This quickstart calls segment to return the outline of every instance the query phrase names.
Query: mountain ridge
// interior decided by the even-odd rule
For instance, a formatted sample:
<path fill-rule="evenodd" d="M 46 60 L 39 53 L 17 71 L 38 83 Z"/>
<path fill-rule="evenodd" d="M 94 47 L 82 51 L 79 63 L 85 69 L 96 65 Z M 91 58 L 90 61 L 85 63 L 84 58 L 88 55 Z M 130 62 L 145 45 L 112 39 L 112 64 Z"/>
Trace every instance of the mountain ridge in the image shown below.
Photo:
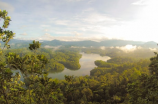
<path fill-rule="evenodd" d="M 123 46 L 130 45 L 139 46 L 147 48 L 149 47 L 152 48 L 157 48 L 157 43 L 153 41 L 144 42 L 140 41 L 124 40 L 113 39 L 105 40 L 98 42 L 90 40 L 76 41 L 64 41 L 56 40 L 57 39 L 49 41 L 47 40 L 40 40 L 40 41 L 42 44 L 42 46 L 48 45 L 53 46 L 61 46 L 59 45 L 66 46 L 73 46 L 84 47 L 82 46 L 87 47 L 95 46 L 93 47 L 106 46 L 104 47 L 120 46 L 120 47 Z M 26 44 L 29 45 L 27 44 L 32 43 L 32 40 L 24 40 L 14 39 L 10 41 L 9 44 L 14 45 L 18 45 L 16 44 L 22 45 Z M 1 44 L 4 44 L 2 43 L 4 42 L 0 41 Z"/>

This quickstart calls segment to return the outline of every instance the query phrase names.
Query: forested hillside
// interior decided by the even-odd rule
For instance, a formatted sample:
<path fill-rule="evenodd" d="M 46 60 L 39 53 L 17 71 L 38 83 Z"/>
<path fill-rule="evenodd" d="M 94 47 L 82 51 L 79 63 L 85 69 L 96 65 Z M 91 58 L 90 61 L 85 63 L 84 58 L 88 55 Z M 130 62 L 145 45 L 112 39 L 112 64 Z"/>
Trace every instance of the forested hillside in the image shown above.
<path fill-rule="evenodd" d="M 148 42 L 132 41 L 123 40 L 111 39 L 112 40 L 108 39 L 103 41 L 97 42 L 88 40 L 86 41 L 87 40 L 83 41 L 65 41 L 55 40 L 49 41 L 45 40 L 41 40 L 42 44 L 41 46 L 43 47 L 48 46 L 52 47 L 59 46 L 65 46 L 69 47 L 73 46 L 80 47 L 91 47 L 91 46 L 95 47 L 99 47 L 103 46 L 107 47 L 124 46 L 128 44 L 135 46 L 137 46 L 145 48 L 157 48 L 156 42 Z M 26 49 L 27 45 L 32 41 L 30 40 L 24 40 L 14 39 L 9 42 L 12 46 L 11 48 L 21 48 L 25 47 Z M 0 42 L 2 45 L 3 43 L 4 42 Z"/>
<path fill-rule="evenodd" d="M 155 56 L 151 57 L 149 61 L 148 57 L 151 55 L 142 58 L 147 54 L 144 50 L 144 54 L 140 57 L 137 53 L 143 54 L 143 51 L 138 51 L 131 53 L 124 53 L 120 51 L 116 50 L 109 49 L 107 52 L 106 50 L 98 51 L 102 55 L 108 55 L 112 58 L 106 62 L 101 60 L 97 60 L 94 62 L 97 67 L 96 67 L 90 71 L 90 76 L 82 76 L 78 77 L 72 76 L 65 76 L 64 80 L 53 79 L 48 77 L 48 73 L 53 72 L 59 72 L 63 71 L 65 67 L 71 70 L 77 70 L 81 67 L 79 63 L 79 60 L 82 56 L 78 53 L 82 50 L 69 48 L 67 49 L 61 49 L 54 51 L 48 49 L 40 48 L 42 44 L 38 41 L 33 41 L 32 43 L 28 44 L 28 48 L 16 49 L 8 49 L 11 47 L 8 43 L 14 36 L 13 32 L 9 30 L 6 30 L 11 20 L 7 15 L 7 11 L 0 11 L 0 19 L 4 19 L 4 25 L 0 29 L 0 38 L 4 45 L 1 49 L 0 62 L 0 104 L 157 104 L 158 102 L 158 55 L 155 51 Z M 95 50 L 85 49 L 84 48 L 83 52 L 92 53 L 96 52 Z M 19 80 L 23 76 L 24 81 Z M 17 73 L 13 73 L 14 70 L 18 71 Z"/>

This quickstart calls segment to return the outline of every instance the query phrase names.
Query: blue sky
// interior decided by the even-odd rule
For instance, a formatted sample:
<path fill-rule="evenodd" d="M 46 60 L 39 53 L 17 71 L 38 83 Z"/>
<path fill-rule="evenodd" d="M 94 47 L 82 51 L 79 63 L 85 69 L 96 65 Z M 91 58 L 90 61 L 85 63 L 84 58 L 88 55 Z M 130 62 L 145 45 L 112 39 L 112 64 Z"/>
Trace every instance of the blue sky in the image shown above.
<path fill-rule="evenodd" d="M 119 39 L 145 41 L 158 41 L 157 36 L 158 38 L 158 9 L 157 4 L 158 6 L 158 0 L 0 0 L 0 10 L 7 10 L 12 20 L 8 29 L 12 30 L 16 34 L 15 39 L 26 39 L 47 40 L 51 40 L 56 39 L 60 40 L 69 41 L 90 40 L 99 41 L 107 39 Z M 1 25 L 3 21 L 1 19 L 0 23 Z"/>

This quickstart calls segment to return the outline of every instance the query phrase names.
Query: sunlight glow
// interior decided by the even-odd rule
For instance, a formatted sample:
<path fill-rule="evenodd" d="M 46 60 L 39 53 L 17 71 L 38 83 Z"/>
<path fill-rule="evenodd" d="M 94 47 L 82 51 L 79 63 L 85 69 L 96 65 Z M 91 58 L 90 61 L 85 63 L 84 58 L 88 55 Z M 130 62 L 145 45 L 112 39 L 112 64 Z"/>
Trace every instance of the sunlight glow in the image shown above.
<path fill-rule="evenodd" d="M 130 52 L 135 50 L 139 48 L 139 47 L 131 45 L 127 45 L 125 46 L 119 47 L 115 47 L 117 48 L 124 51 L 125 52 Z"/>
<path fill-rule="evenodd" d="M 158 11 L 157 13 L 158 7 L 158 0 L 145 0 L 147 1 L 143 3 L 143 7 L 141 7 L 142 9 L 135 14 L 137 14 L 134 20 L 132 21 L 125 21 L 120 25 L 116 25 L 109 27 L 105 27 L 101 29 L 100 30 L 108 37 L 118 38 L 123 39 L 131 40 L 142 41 L 153 41 L 158 42 L 158 39 L 156 38 L 158 34 Z"/>
<path fill-rule="evenodd" d="M 136 48 L 136 46 L 128 45 L 127 44 L 124 48 L 128 50 L 131 50 Z"/>

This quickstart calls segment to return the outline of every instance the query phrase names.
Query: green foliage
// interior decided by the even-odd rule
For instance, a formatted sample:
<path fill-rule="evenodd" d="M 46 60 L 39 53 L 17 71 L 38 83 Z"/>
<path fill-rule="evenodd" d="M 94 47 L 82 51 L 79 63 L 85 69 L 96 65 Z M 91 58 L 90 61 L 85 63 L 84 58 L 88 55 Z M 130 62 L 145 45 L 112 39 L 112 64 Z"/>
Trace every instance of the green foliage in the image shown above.
<path fill-rule="evenodd" d="M 2 41 L 3 42 L 4 42 L 3 50 L 6 46 L 8 50 L 9 47 L 10 49 L 10 45 L 8 45 L 8 43 L 12 38 L 13 40 L 13 38 L 15 34 L 16 33 L 11 32 L 13 31 L 7 30 L 5 29 L 8 28 L 9 24 L 11 20 L 12 19 L 8 16 L 8 12 L 5 10 L 1 11 L 0 9 L 0 19 L 3 19 L 4 20 L 3 25 L 4 26 L 0 27 L 0 38 Z M 2 54 L 2 50 L 0 53 Z"/>
<path fill-rule="evenodd" d="M 133 51 L 126 52 L 126 51 L 121 50 L 116 47 L 110 48 L 112 47 L 107 47 L 103 50 L 99 48 L 82 48 L 81 51 L 86 53 L 88 54 L 92 53 L 99 54 L 102 56 L 109 56 L 111 58 L 115 58 L 119 59 L 117 61 L 119 64 L 119 60 L 122 60 L 124 63 L 126 59 L 128 61 L 126 62 L 134 61 L 140 59 L 148 59 L 153 56 L 153 51 L 152 51 L 148 48 L 140 48 Z M 110 60 L 108 60 L 112 62 L 114 61 Z M 132 61 L 131 59 L 132 57 Z"/>
<path fill-rule="evenodd" d="M 34 39 L 32 44 L 29 44 L 29 49 L 32 50 L 38 50 L 36 49 L 40 48 L 41 45 L 38 40 L 37 43 Z"/>
<path fill-rule="evenodd" d="M 47 70 L 48 68 L 49 72 L 54 73 L 58 72 L 62 72 L 64 69 L 65 68 L 63 64 L 57 62 L 52 59 L 51 59 L 46 67 Z"/>
<path fill-rule="evenodd" d="M 80 69 L 81 66 L 80 66 L 79 62 L 69 61 L 63 62 L 65 61 L 61 61 L 62 64 L 67 68 L 71 70 L 76 70 Z"/>
<path fill-rule="evenodd" d="M 109 63 L 120 64 L 128 63 L 131 63 L 136 62 L 136 59 L 128 57 L 115 57 L 106 61 Z"/>
<path fill-rule="evenodd" d="M 138 79 L 137 77 L 137 81 L 132 83 L 128 84 L 129 100 L 132 104 L 157 104 L 158 102 L 158 85 L 157 68 L 158 70 L 157 64 L 158 58 L 157 58 L 158 56 L 156 52 L 155 51 L 155 56 L 150 59 L 151 61 L 150 66 L 149 64 L 150 75 L 142 74 Z"/>
<path fill-rule="evenodd" d="M 97 60 L 94 62 L 96 66 L 101 67 L 111 68 L 112 67 L 116 67 L 117 65 L 112 63 L 108 63 L 104 61 L 100 60 Z"/>
<path fill-rule="evenodd" d="M 60 67 L 58 66 L 62 64 L 63 65 L 67 68 L 71 70 L 77 70 L 81 68 L 79 67 L 81 67 L 79 63 L 79 59 L 81 58 L 81 54 L 80 54 L 77 52 L 72 51 L 68 50 L 58 50 L 53 54 L 51 56 L 52 59 L 50 60 L 52 64 L 53 62 L 55 67 Z M 62 69 L 58 71 L 60 71 L 64 70 L 63 69 L 62 65 L 61 67 L 59 68 Z M 54 70 L 54 66 L 52 69 Z"/>
<path fill-rule="evenodd" d="M 158 75 L 158 55 L 155 51 L 155 57 L 150 58 L 151 62 L 149 66 L 150 68 L 149 69 L 151 73 L 151 74 L 156 75 Z"/>
<path fill-rule="evenodd" d="M 10 50 L 4 51 L 0 58 L 2 58 L 0 62 L 0 104 L 157 104 L 158 102 L 158 67 L 158 56 L 157 52 L 153 58 L 152 56 L 150 66 L 149 61 L 145 59 L 137 60 L 127 57 L 114 57 L 120 54 L 120 51 L 112 50 L 108 51 L 107 54 L 114 56 L 107 62 L 100 60 L 96 60 L 95 63 L 98 67 L 96 67 L 90 72 L 90 76 L 82 76 L 78 77 L 70 76 L 65 76 L 65 80 L 52 79 L 48 77 L 48 70 L 59 72 L 63 70 L 64 66 L 74 69 L 72 70 L 80 68 L 79 61 L 81 56 L 78 51 L 66 50 L 59 50 L 53 53 L 49 50 L 39 49 L 41 44 L 38 42 L 33 41 L 33 44 L 29 44 L 29 49 L 34 51 L 33 53 L 25 48 L 23 53 L 22 50 Z M 7 11 L 0 11 L 0 18 L 4 19 L 4 24 L 0 32 L 1 38 L 5 43 L 4 48 L 10 40 L 13 34 L 9 32 L 5 32 L 3 29 L 8 27 L 10 19 L 7 15 Z M 17 71 L 17 73 L 12 73 L 13 69 Z M 21 74 L 24 81 L 20 80 Z M 96 53 L 97 51 L 92 50 Z M 104 53 L 103 51 L 99 53 Z M 112 51 L 112 53 L 108 52 Z"/>

